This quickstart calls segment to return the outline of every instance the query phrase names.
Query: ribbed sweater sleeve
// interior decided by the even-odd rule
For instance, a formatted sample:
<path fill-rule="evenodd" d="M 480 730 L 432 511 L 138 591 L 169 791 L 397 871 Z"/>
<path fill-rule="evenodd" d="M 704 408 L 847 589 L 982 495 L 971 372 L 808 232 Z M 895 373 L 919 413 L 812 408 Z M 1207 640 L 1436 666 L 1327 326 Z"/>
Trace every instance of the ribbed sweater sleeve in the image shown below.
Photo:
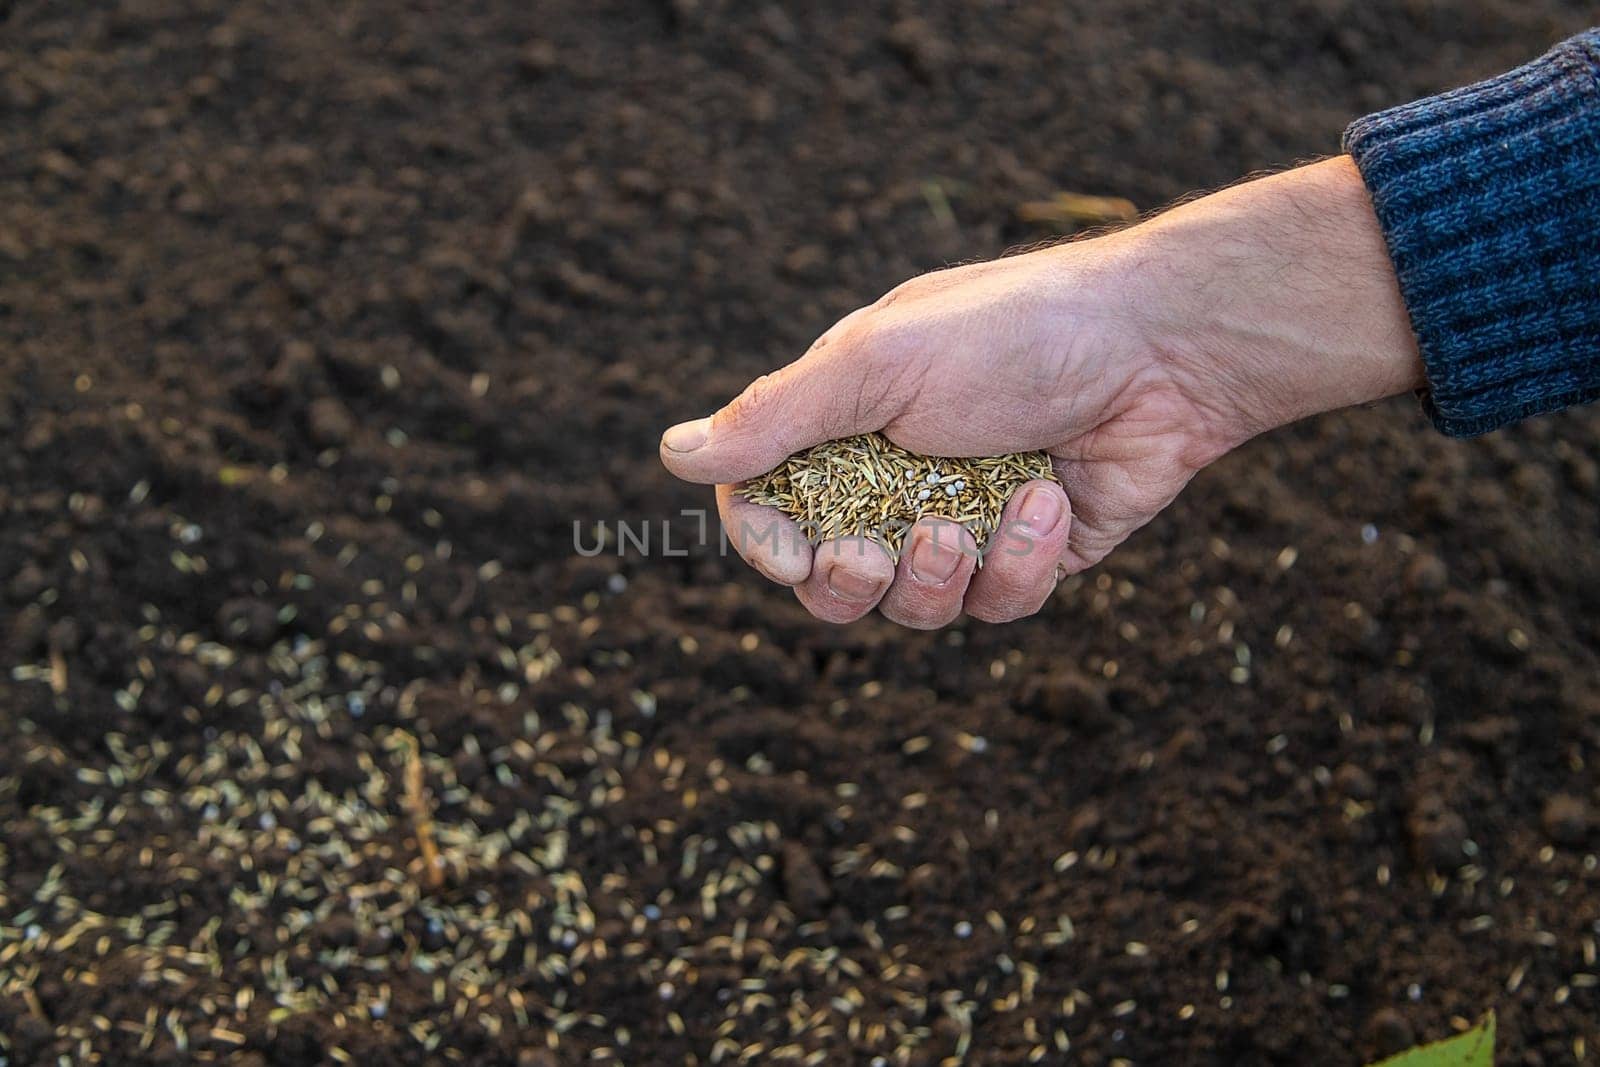
<path fill-rule="evenodd" d="M 1423 358 L 1428 385 L 1422 402 L 1438 429 L 1453 436 L 1478 435 L 1521 419 L 1600 398 L 1600 30 L 1592 30 L 1564 42 L 1536 61 L 1496 78 L 1359 119 L 1348 128 L 1344 141 L 1371 194 Z"/>

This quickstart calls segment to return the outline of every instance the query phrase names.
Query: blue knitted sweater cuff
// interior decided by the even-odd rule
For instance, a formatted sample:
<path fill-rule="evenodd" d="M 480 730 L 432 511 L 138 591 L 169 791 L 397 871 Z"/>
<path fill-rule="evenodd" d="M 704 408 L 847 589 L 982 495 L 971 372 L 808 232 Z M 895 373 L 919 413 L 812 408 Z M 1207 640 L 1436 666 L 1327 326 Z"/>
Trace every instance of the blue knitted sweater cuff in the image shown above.
<path fill-rule="evenodd" d="M 1360 119 L 1347 129 L 1344 141 L 1372 197 L 1424 361 L 1428 385 L 1423 404 L 1439 430 L 1458 437 L 1483 433 L 1527 417 L 1600 398 L 1600 29 L 1571 38 L 1534 62 L 1497 78 Z"/>

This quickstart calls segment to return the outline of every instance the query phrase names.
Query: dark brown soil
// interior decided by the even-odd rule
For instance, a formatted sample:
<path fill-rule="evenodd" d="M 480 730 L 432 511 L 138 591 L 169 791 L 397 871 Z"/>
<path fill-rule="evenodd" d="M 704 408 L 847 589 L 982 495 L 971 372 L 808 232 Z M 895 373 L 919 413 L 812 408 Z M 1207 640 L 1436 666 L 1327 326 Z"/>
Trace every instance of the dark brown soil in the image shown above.
<path fill-rule="evenodd" d="M 705 411 L 906 275 L 1046 237 L 1016 222 L 1015 205 L 1064 188 L 1158 204 L 1185 191 L 1331 149 L 1350 116 L 1511 65 L 1585 25 L 1587 4 L 1554 0 L 1186 3 L 1157 0 L 968 4 L 516 1 L 0 3 L 0 594 L 6 599 L 0 730 L 0 1056 L 8 1063 L 703 1063 L 1353 1063 L 1498 1009 L 1506 1063 L 1567 1063 L 1600 1044 L 1600 870 L 1600 415 L 1577 412 L 1468 444 L 1441 440 L 1406 403 L 1326 418 L 1255 443 L 1201 477 L 1173 510 L 1026 624 L 915 635 L 878 620 L 834 630 L 714 550 L 578 557 L 572 523 L 657 520 L 709 502 L 655 464 L 659 428 Z M 418 865 L 418 818 L 404 794 L 407 736 L 418 743 L 443 884 Z"/>

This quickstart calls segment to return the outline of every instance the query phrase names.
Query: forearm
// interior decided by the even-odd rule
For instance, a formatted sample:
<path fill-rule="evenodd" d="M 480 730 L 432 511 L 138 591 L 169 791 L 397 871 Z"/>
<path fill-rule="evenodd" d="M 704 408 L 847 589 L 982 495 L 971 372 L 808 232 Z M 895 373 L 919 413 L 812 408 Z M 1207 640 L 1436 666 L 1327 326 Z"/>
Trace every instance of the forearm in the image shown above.
<path fill-rule="evenodd" d="M 1133 308 L 1152 343 L 1179 376 L 1192 379 L 1195 394 L 1218 398 L 1235 444 L 1257 433 L 1320 412 L 1371 401 L 1415 389 L 1423 383 L 1422 363 L 1379 226 L 1360 176 L 1349 157 L 1343 156 L 1235 186 L 1180 206 L 1126 233 L 1122 241 Z"/>
<path fill-rule="evenodd" d="M 1228 398 L 1218 420 L 1237 440 L 1308 415 L 1418 388 L 1437 428 L 1456 436 L 1483 432 L 1529 416 L 1600 398 L 1600 69 L 1600 31 L 1591 31 L 1500 77 L 1360 120 L 1346 135 L 1351 154 L 1205 196 L 1129 231 L 1108 247 L 1124 251 L 1133 313 L 1193 395 Z"/>

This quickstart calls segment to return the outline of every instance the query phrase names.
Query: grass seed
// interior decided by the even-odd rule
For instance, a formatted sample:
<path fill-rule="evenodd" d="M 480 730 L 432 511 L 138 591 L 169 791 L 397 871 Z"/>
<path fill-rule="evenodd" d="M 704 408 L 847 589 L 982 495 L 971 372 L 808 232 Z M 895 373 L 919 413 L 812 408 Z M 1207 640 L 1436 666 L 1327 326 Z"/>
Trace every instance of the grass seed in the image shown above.
<path fill-rule="evenodd" d="M 827 442 L 791 456 L 775 469 L 746 483 L 739 492 L 753 503 L 775 507 L 798 522 L 809 536 L 818 541 L 861 535 L 883 545 L 897 560 L 907 532 L 921 517 L 940 517 L 967 527 L 980 550 L 998 528 L 1003 509 L 1013 493 L 1026 482 L 1038 479 L 1058 481 L 1049 455 L 1041 451 L 972 458 L 942 458 L 919 455 L 896 445 L 878 432 Z"/>

